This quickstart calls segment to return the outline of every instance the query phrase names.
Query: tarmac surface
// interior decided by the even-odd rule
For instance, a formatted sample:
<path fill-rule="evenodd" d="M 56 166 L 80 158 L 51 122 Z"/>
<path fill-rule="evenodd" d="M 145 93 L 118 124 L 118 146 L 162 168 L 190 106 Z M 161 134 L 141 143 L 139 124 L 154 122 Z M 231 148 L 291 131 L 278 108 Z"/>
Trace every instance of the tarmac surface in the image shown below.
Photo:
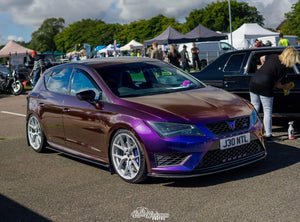
<path fill-rule="evenodd" d="M 25 129 L 26 99 L 26 94 L 15 96 L 0 94 L 0 221 L 6 222 L 15 221 L 137 221 L 190 221 L 231 221 L 289 221 L 294 222 L 300 219 L 300 119 L 294 119 L 296 140 L 287 140 L 288 118 L 275 119 L 273 128 L 275 136 L 283 140 L 279 142 L 266 144 L 268 155 L 264 160 L 233 170 L 208 176 L 182 179 L 172 179 L 150 178 L 143 184 L 129 184 L 125 182 L 116 175 L 111 175 L 107 169 L 53 152 L 41 154 L 35 152 L 27 145 Z"/>

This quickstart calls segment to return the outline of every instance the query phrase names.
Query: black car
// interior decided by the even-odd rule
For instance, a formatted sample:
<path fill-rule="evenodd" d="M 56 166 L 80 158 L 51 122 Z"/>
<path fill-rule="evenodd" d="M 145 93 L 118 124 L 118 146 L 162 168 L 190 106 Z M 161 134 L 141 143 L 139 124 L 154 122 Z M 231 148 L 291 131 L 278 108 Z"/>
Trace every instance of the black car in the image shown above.
<path fill-rule="evenodd" d="M 263 47 L 261 48 L 257 48 L 233 51 L 224 54 L 219 57 L 212 63 L 199 72 L 195 73 L 191 73 L 192 75 L 206 84 L 218 87 L 234 93 L 250 101 L 249 90 L 249 84 L 251 77 L 256 71 L 261 63 L 259 57 L 270 54 L 280 54 L 286 47 Z M 295 67 L 288 70 L 288 74 L 280 81 L 283 83 L 294 82 L 295 86 L 286 97 L 282 89 L 275 89 L 273 111 L 274 116 L 278 115 L 291 116 L 300 116 L 300 105 L 299 101 L 300 95 L 300 65 L 296 63 Z M 294 47 L 299 51 L 300 51 L 300 47 Z"/>

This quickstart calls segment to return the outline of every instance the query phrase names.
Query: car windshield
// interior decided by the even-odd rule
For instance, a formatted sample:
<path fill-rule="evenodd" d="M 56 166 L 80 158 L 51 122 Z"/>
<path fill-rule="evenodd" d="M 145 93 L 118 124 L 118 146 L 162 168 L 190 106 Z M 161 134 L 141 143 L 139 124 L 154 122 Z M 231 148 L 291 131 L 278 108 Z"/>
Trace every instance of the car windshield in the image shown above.
<path fill-rule="evenodd" d="M 120 64 L 111 66 L 101 67 L 96 69 L 99 74 L 114 94 L 120 97 L 127 97 L 144 96 L 158 94 L 168 93 L 204 87 L 205 86 L 179 69 L 162 62 L 139 62 L 137 63 L 132 63 Z"/>

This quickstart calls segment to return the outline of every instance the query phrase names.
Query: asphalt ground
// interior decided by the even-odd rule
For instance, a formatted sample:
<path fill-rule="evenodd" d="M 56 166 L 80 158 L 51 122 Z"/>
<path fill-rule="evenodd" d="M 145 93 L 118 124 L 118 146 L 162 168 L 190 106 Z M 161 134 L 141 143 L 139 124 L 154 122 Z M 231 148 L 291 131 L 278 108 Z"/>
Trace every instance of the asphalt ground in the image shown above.
<path fill-rule="evenodd" d="M 282 141 L 267 144 L 267 157 L 263 160 L 241 168 L 213 175 L 193 178 L 179 179 L 172 179 L 150 178 L 143 184 L 129 184 L 125 182 L 116 175 L 111 175 L 107 169 L 54 152 L 39 154 L 35 152 L 27 145 L 25 131 L 26 95 L 14 96 L 0 94 L 0 222 L 21 221 L 117 221 L 152 221 L 156 219 L 175 222 L 180 221 L 198 222 L 211 221 L 289 221 L 294 222 L 300 219 L 300 119 L 294 119 L 296 140 L 287 140 L 287 129 L 289 119 L 281 118 L 274 120 L 274 135 L 282 139 Z"/>

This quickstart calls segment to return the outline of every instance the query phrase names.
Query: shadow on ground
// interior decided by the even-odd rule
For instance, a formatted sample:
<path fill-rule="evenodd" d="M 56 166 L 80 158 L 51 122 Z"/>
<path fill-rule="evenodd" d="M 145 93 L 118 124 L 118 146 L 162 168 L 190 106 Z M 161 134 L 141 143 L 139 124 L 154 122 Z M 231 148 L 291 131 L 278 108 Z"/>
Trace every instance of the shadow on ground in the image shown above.
<path fill-rule="evenodd" d="M 36 213 L 31 210 L 12 200 L 0 194 L 0 221 L 13 221 L 32 222 L 36 221 L 41 222 L 49 222 L 52 221 Z"/>

